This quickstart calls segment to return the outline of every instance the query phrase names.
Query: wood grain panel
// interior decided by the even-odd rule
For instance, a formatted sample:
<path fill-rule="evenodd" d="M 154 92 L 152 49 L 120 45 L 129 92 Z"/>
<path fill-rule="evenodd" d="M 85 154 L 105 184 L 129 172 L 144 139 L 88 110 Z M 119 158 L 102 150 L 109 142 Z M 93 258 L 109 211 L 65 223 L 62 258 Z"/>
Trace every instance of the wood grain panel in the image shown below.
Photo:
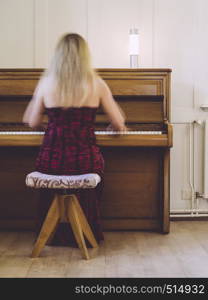
<path fill-rule="evenodd" d="M 154 150 L 150 148 L 140 149 L 142 148 L 129 148 L 126 152 L 124 148 L 117 149 L 113 148 L 103 150 L 106 163 L 105 172 L 105 179 L 104 177 L 105 186 L 102 203 L 102 215 L 104 219 L 109 218 L 120 218 L 124 219 L 129 218 L 135 218 L 137 219 L 142 218 L 146 219 L 151 218 L 160 218 L 162 196 L 161 192 L 162 188 L 162 176 L 160 170 L 162 163 L 162 157 L 161 152 L 157 149 Z"/>
<path fill-rule="evenodd" d="M 34 170 L 34 162 L 37 155 L 38 148 L 12 147 L 7 147 L 3 148 L 0 148 L 0 179 L 1 177 L 0 186 L 1 195 L 0 208 L 0 219 L 34 219 L 37 213 L 37 207 L 38 191 L 34 191 L 26 187 L 25 182 L 25 178 L 26 174 Z"/>
<path fill-rule="evenodd" d="M 158 82 L 151 80 L 137 80 L 131 79 L 115 80 L 111 80 L 107 79 L 106 82 L 110 88 L 113 94 L 118 95 L 157 95 L 162 94 L 162 92 L 160 88 L 160 84 L 159 80 Z"/>

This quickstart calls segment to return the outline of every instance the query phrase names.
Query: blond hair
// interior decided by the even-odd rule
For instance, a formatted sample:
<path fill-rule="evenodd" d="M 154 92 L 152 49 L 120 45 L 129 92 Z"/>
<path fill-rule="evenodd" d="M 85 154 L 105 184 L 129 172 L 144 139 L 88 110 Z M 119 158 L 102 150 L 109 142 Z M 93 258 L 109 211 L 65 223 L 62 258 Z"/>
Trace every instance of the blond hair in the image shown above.
<path fill-rule="evenodd" d="M 59 97 L 59 102 L 60 106 L 73 106 L 78 107 L 83 106 L 87 97 L 95 88 L 95 84 L 94 84 L 96 76 L 97 76 L 95 71 L 91 65 L 91 61 L 90 52 L 87 43 L 83 37 L 78 34 L 74 33 L 68 33 L 63 36 L 59 41 L 57 45 L 49 66 L 44 75 L 53 79 L 55 84 L 57 96 Z"/>

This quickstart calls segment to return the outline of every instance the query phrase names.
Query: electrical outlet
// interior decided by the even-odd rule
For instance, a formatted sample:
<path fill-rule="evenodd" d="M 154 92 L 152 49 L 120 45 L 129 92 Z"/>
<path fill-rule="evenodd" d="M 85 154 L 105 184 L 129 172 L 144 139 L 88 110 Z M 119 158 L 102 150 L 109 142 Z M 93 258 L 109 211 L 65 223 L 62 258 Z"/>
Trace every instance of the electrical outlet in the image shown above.
<path fill-rule="evenodd" d="M 191 200 L 192 196 L 191 190 L 182 190 L 182 200 Z"/>

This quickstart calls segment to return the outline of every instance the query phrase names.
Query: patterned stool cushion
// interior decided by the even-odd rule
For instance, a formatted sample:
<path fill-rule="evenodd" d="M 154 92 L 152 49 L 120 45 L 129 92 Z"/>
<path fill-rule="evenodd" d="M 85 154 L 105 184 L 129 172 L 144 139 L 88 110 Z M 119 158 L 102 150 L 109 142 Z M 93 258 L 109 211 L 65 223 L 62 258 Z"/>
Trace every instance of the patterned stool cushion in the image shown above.
<path fill-rule="evenodd" d="M 80 175 L 53 175 L 45 174 L 38 172 L 31 172 L 33 173 L 29 173 L 26 177 L 26 185 L 30 187 L 37 188 L 44 188 L 65 189 L 71 189 L 90 188 L 95 188 L 97 185 L 101 180 L 100 176 L 98 174 L 92 173 Z"/>

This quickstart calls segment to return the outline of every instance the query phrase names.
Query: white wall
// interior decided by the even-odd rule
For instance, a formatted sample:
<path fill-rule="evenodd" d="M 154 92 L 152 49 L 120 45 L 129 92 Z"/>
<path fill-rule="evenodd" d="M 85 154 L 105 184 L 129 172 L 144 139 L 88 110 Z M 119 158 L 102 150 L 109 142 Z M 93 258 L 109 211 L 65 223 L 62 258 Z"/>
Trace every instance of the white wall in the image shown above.
<path fill-rule="evenodd" d="M 34 0 L 0 0 L 0 67 L 4 68 L 8 67 L 9 68 L 13 67 L 20 68 L 26 68 L 34 66 L 34 47 L 35 43 L 34 38 Z"/>
<path fill-rule="evenodd" d="M 200 110 L 200 104 L 208 101 L 208 61 L 207 57 L 208 53 L 208 1 L 203 0 L 61 0 L 0 0 L 0 26 L 1 30 L 0 39 L 0 68 L 46 67 L 52 53 L 57 40 L 61 34 L 70 31 L 78 32 L 88 40 L 92 53 L 94 67 L 99 68 L 104 67 L 129 68 L 128 45 L 129 28 L 136 27 L 140 30 L 141 46 L 140 67 L 156 67 L 172 68 L 172 90 L 171 121 L 174 125 L 174 147 L 171 152 L 171 209 L 191 208 L 191 200 L 182 200 L 183 190 L 187 194 L 191 192 L 190 179 L 198 192 L 202 192 L 203 147 L 202 136 L 203 130 L 199 125 L 188 124 L 196 119 L 206 119 L 208 115 Z M 189 151 L 192 157 L 194 152 L 195 163 L 193 167 L 189 166 Z M 191 137 L 195 144 L 191 141 L 191 149 L 189 145 L 189 129 L 195 132 Z M 208 207 L 207 202 L 200 200 L 200 207 Z"/>

